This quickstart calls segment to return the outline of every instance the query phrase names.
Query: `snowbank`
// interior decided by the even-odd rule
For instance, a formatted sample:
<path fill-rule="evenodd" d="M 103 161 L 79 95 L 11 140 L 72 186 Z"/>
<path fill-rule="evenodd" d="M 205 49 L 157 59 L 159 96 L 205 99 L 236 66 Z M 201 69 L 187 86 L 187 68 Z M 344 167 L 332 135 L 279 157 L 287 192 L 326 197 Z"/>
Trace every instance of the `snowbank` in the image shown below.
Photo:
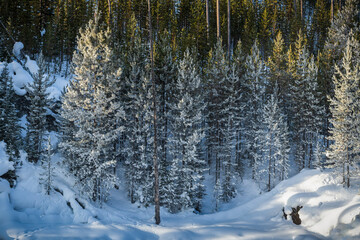
<path fill-rule="evenodd" d="M 194 214 L 191 210 L 176 214 L 170 214 L 165 209 L 161 209 L 162 223 L 158 226 L 154 225 L 153 215 L 154 207 L 142 208 L 128 202 L 125 189 L 111 191 L 111 200 L 100 209 L 89 202 L 79 197 L 74 190 L 74 180 L 64 174 L 60 166 L 56 166 L 56 176 L 54 185 L 57 190 L 52 192 L 50 196 L 45 195 L 41 185 L 37 183 L 41 170 L 39 166 L 24 162 L 20 172 L 17 188 L 10 190 L 8 185 L 0 183 L 0 189 L 7 189 L 8 195 L 0 193 L 0 211 L 4 211 L 6 218 L 0 216 L 0 221 L 6 219 L 5 225 L 0 226 L 0 235 L 6 233 L 6 237 L 25 239 L 42 239 L 57 238 L 80 239 L 262 239 L 324 239 L 334 236 L 338 239 L 357 239 L 360 234 L 360 228 L 358 223 L 360 208 L 360 197 L 357 193 L 357 189 L 345 189 L 339 182 L 339 178 L 333 176 L 331 171 L 305 170 L 293 177 L 281 183 L 270 192 L 258 195 L 257 190 L 251 181 L 245 181 L 240 189 L 242 193 L 220 212 L 200 215 Z M 304 206 L 299 212 L 302 224 L 298 226 L 282 218 L 282 207 L 287 210 L 298 205 Z M 60 156 L 54 155 L 56 163 Z"/>

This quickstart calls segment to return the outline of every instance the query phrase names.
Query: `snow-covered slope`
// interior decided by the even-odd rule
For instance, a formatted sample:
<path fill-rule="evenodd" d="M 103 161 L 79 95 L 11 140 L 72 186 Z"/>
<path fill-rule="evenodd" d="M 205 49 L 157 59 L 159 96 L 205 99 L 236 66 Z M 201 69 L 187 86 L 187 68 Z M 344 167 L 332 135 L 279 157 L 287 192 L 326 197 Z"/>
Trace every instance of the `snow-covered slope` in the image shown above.
<path fill-rule="evenodd" d="M 360 197 L 357 189 L 344 189 L 337 178 L 333 177 L 330 171 L 304 170 L 297 175 L 281 183 L 270 192 L 251 198 L 245 193 L 254 191 L 246 188 L 252 184 L 247 183 L 242 186 L 242 193 L 220 212 L 201 215 L 197 215 L 189 211 L 173 215 L 162 209 L 162 223 L 158 226 L 154 225 L 153 217 L 154 207 L 140 208 L 129 203 L 123 190 L 113 190 L 111 194 L 111 200 L 101 209 L 78 196 L 73 185 L 71 178 L 63 175 L 61 167 L 57 166 L 55 184 L 56 190 L 49 196 L 45 195 L 44 191 L 38 183 L 41 168 L 28 163 L 23 160 L 23 167 L 18 171 L 19 179 L 16 189 L 10 189 L 3 179 L 0 183 L 0 239 L 128 239 L 326 239 L 334 237 L 334 239 L 359 239 L 360 233 L 359 221 L 360 205 Z M 303 223 L 299 226 L 282 218 L 282 207 L 289 213 L 289 207 L 303 206 L 299 213 Z M 54 155 L 54 162 L 59 161 L 61 157 Z M 26 159 L 24 153 L 21 159 Z"/>

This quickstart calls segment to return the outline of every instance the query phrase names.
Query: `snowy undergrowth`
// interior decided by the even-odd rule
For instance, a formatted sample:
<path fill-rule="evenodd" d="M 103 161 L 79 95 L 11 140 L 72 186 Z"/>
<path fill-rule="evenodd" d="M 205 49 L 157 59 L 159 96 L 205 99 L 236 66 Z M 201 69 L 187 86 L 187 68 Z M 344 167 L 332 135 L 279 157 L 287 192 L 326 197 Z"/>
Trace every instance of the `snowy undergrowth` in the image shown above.
<path fill-rule="evenodd" d="M 162 222 L 159 227 L 153 224 L 153 207 L 145 208 L 140 208 L 135 204 L 129 204 L 125 189 L 113 190 L 109 202 L 100 209 L 78 195 L 74 189 L 72 178 L 64 175 L 62 168 L 57 165 L 55 174 L 54 189 L 49 197 L 38 183 L 41 167 L 25 161 L 26 156 L 23 152 L 21 158 L 22 166 L 18 171 L 19 178 L 15 189 L 11 189 L 5 180 L 0 180 L 0 239 L 61 239 L 65 238 L 76 239 L 228 239 L 312 239 L 335 238 L 356 239 L 360 234 L 359 222 L 360 204 L 360 199 L 357 188 L 345 189 L 339 183 L 340 179 L 333 176 L 331 171 L 305 170 L 293 177 L 281 183 L 270 192 L 259 195 L 256 188 L 251 181 L 245 180 L 239 187 L 239 196 L 228 204 L 223 206 L 220 212 L 197 215 L 190 210 L 177 214 L 171 214 L 162 208 Z M 289 212 L 290 207 L 303 206 L 299 213 L 302 220 L 302 225 L 298 226 L 282 218 L 282 206 Z M 54 165 L 61 160 L 59 155 L 55 155 L 53 159 Z M 209 202 L 205 207 L 212 207 Z M 208 208 L 205 212 L 212 212 Z"/>
<path fill-rule="evenodd" d="M 34 80 L 30 74 L 36 74 L 39 68 L 35 60 L 30 59 L 29 56 L 26 56 L 25 66 L 29 69 L 26 71 L 20 63 L 16 61 L 14 61 L 8 64 L 9 75 L 13 81 L 13 85 L 16 95 L 22 96 L 26 94 L 25 86 L 33 82 Z M 59 99 L 64 88 L 68 83 L 68 79 L 63 77 L 58 74 L 53 74 L 50 76 L 56 80 L 53 85 L 46 90 L 49 94 L 49 99 L 53 99 L 57 100 Z M 0 73 L 5 66 L 5 62 L 0 62 Z"/>

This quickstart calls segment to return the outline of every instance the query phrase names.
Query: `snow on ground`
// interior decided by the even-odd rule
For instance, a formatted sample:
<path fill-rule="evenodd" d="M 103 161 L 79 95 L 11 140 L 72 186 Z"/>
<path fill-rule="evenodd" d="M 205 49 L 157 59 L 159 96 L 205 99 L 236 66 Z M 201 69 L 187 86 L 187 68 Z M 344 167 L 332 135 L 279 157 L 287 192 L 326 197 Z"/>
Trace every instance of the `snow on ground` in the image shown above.
<path fill-rule="evenodd" d="M 170 214 L 165 209 L 161 209 L 162 222 L 158 227 L 154 223 L 153 217 L 154 207 L 140 208 L 135 204 L 130 204 L 126 197 L 125 189 L 111 191 L 111 199 L 100 209 L 78 195 L 75 190 L 73 178 L 65 176 L 60 165 L 61 158 L 58 154 L 53 157 L 53 162 L 56 166 L 55 189 L 48 197 L 37 182 L 41 171 L 41 167 L 25 162 L 26 155 L 22 153 L 22 166 L 18 172 L 19 177 L 16 189 L 10 189 L 6 181 L 0 180 L 0 239 L 151 239 L 299 239 L 359 239 L 360 235 L 360 197 L 356 188 L 348 190 L 338 184 L 339 179 L 333 176 L 330 171 L 304 170 L 297 175 L 281 183 L 270 192 L 260 194 L 251 181 L 246 180 L 240 185 L 238 197 L 228 204 L 224 204 L 219 212 L 215 213 L 208 209 L 205 214 L 199 215 L 195 214 L 190 210 L 177 214 Z M 298 205 L 304 206 L 299 213 L 302 220 L 302 225 L 298 226 L 282 218 L 282 207 L 288 212 L 290 208 Z M 211 207 L 210 202 L 207 207 Z"/>

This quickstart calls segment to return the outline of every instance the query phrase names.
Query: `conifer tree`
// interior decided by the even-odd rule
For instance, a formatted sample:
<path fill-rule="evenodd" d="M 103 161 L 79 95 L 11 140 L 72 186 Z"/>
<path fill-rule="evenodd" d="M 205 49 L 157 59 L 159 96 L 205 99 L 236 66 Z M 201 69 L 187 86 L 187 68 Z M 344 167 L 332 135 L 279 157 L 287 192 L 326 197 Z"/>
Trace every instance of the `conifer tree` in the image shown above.
<path fill-rule="evenodd" d="M 126 156 L 125 163 L 125 174 L 129 198 L 132 203 L 138 202 L 140 204 L 147 206 L 153 201 L 153 193 L 148 189 L 153 187 L 151 178 L 152 172 L 152 159 L 150 143 L 152 138 L 151 133 L 151 96 L 148 67 L 149 63 L 146 56 L 147 48 L 140 35 L 140 32 L 134 14 L 128 25 L 128 31 L 129 37 L 124 55 L 124 59 L 126 70 L 124 74 L 126 94 L 125 103 L 125 110 L 128 121 L 124 122 L 126 127 L 125 132 L 127 143 L 123 150 Z"/>
<path fill-rule="evenodd" d="M 236 146 L 236 140 L 237 130 L 243 130 L 240 128 L 243 117 L 243 111 L 244 105 L 241 101 L 242 95 L 241 91 L 239 87 L 239 83 L 240 79 L 234 65 L 232 65 L 226 77 L 226 81 L 224 85 L 226 91 L 227 97 L 223 103 L 222 110 L 226 116 L 224 120 L 225 129 L 224 132 L 224 137 L 222 141 L 223 149 L 221 156 L 224 172 L 224 176 L 222 184 L 222 190 L 221 197 L 223 202 L 228 202 L 236 196 L 236 190 L 235 185 L 237 177 L 242 177 L 244 164 L 242 159 L 236 159 L 236 157 L 233 153 L 237 151 Z"/>
<path fill-rule="evenodd" d="M 265 172 L 267 173 L 267 190 L 270 191 L 276 183 L 275 181 L 277 177 L 281 180 L 286 179 L 289 168 L 289 161 L 288 163 L 290 149 L 288 139 L 288 130 L 285 118 L 279 106 L 280 105 L 280 101 L 278 97 L 278 89 L 276 84 L 272 94 L 271 94 L 270 98 L 264 106 L 262 119 L 263 117 L 264 126 L 262 130 L 262 136 L 261 140 L 263 140 L 262 146 L 263 162 L 262 166 L 266 168 Z"/>
<path fill-rule="evenodd" d="M 251 54 L 247 57 L 245 65 L 246 67 L 245 80 L 249 90 L 247 97 L 246 95 L 247 107 L 245 108 L 246 116 L 246 136 L 247 148 L 249 163 L 252 173 L 252 178 L 259 181 L 258 169 L 262 159 L 261 148 L 261 136 L 260 132 L 262 127 L 262 123 L 261 119 L 263 106 L 265 97 L 265 80 L 266 74 L 265 69 L 265 65 L 262 59 L 261 59 L 259 50 L 256 41 L 251 50 Z"/>
<path fill-rule="evenodd" d="M 330 129 L 331 136 L 328 138 L 334 142 L 326 153 L 328 158 L 327 163 L 328 167 L 335 168 L 336 172 L 343 177 L 343 184 L 350 188 L 351 169 L 357 166 L 359 162 L 358 156 L 359 154 L 359 114 L 360 110 L 359 108 L 360 104 L 358 95 L 359 91 L 360 71 L 359 63 L 353 64 L 354 58 L 353 52 L 355 48 L 352 47 L 356 41 L 353 37 L 349 37 L 345 48 L 343 52 L 342 64 L 339 66 L 335 64 L 335 73 L 333 77 L 334 85 L 334 97 L 330 97 L 330 109 L 332 116 L 330 120 L 333 126 Z"/>
<path fill-rule="evenodd" d="M 326 2 L 321 0 L 317 0 L 315 5 L 313 17 L 314 20 L 312 21 L 310 31 L 309 37 L 310 43 L 310 49 L 314 52 L 316 52 L 322 49 L 324 45 L 326 38 L 328 28 L 330 25 L 332 20 L 330 15 L 328 9 L 326 9 Z"/>
<path fill-rule="evenodd" d="M 215 164 L 215 182 L 220 178 L 221 166 L 221 157 L 229 154 L 225 153 L 227 146 L 222 147 L 224 135 L 227 128 L 228 111 L 223 109 L 228 93 L 225 87 L 229 71 L 229 65 L 223 48 L 221 39 L 219 39 L 214 49 L 210 52 L 208 66 L 206 70 L 206 75 L 208 79 L 207 86 L 208 92 L 207 101 L 208 99 L 207 114 L 207 122 L 208 128 L 207 132 L 208 150 L 209 157 L 208 161 Z"/>
<path fill-rule="evenodd" d="M 167 190 L 169 183 L 169 175 L 170 157 L 168 156 L 169 148 L 169 133 L 171 130 L 171 125 L 172 117 L 170 109 L 170 105 L 174 103 L 174 97 L 176 90 L 177 67 L 175 58 L 176 56 L 174 47 L 171 42 L 171 36 L 169 32 L 165 31 L 159 35 L 160 36 L 156 46 L 155 57 L 155 70 L 157 78 L 158 88 L 157 92 L 158 100 L 158 134 L 159 144 L 158 151 L 159 155 L 160 199 L 161 204 L 166 201 L 167 195 Z"/>
<path fill-rule="evenodd" d="M 312 162 L 314 151 L 314 147 L 316 143 L 316 133 L 320 131 L 322 120 L 324 116 L 324 109 L 321 104 L 321 95 L 317 83 L 318 70 L 313 56 L 310 57 L 306 48 L 304 47 L 302 51 L 298 55 L 294 55 L 297 59 L 295 72 L 293 75 L 294 81 L 291 90 L 293 106 L 293 117 L 292 115 L 293 133 L 294 139 L 296 143 L 296 157 L 300 169 L 307 167 L 312 167 L 311 161 Z M 298 43 L 302 40 L 299 36 Z M 300 44 L 296 47 L 299 48 Z"/>
<path fill-rule="evenodd" d="M 20 155 L 19 149 L 21 148 L 21 134 L 20 132 L 21 128 L 18 123 L 17 110 L 14 103 L 15 98 L 15 93 L 13 88 L 13 84 L 12 80 L 9 75 L 8 69 L 8 65 L 6 63 L 0 75 L 0 141 L 4 141 L 6 145 L 6 152 L 9 157 L 10 161 L 14 162 L 14 166 L 18 165 L 17 164 L 17 160 Z M 11 170 L 6 174 L 6 178 L 12 187 L 16 182 L 16 167 L 15 170 Z"/>
<path fill-rule="evenodd" d="M 101 205 L 107 198 L 109 189 L 114 186 L 116 180 L 116 176 L 113 169 L 116 163 L 116 157 L 114 149 L 114 145 L 117 139 L 124 130 L 120 123 L 125 117 L 122 104 L 117 100 L 116 94 L 121 91 L 119 82 L 121 79 L 121 69 L 116 68 L 113 63 L 112 58 L 112 50 L 109 46 L 110 36 L 110 30 L 103 30 L 100 25 L 97 16 L 94 20 L 90 20 L 85 29 L 81 29 L 78 38 L 78 48 L 73 57 L 74 71 L 74 76 L 63 97 L 63 102 L 61 116 L 67 123 L 66 126 L 72 126 L 72 131 L 66 131 L 62 134 L 72 134 L 62 139 L 61 147 L 64 151 L 68 151 L 67 156 L 73 156 L 72 171 L 77 180 L 77 184 L 85 195 Z"/>
<path fill-rule="evenodd" d="M 311 56 L 308 64 L 307 71 L 307 75 L 305 79 L 305 98 L 308 104 L 307 107 L 307 111 L 304 112 L 304 118 L 307 123 L 306 143 L 308 150 L 308 158 L 307 167 L 309 168 L 314 167 L 312 163 L 314 159 L 314 149 L 317 144 L 318 138 L 318 134 L 322 128 L 322 120 L 325 116 L 325 108 L 323 105 L 322 97 L 318 85 L 318 68 L 316 64 L 313 56 Z"/>
<path fill-rule="evenodd" d="M 245 168 L 245 164 L 244 160 L 245 158 L 244 153 L 246 149 L 245 144 L 245 122 L 246 116 L 245 112 L 246 104 L 246 92 L 248 92 L 248 86 L 244 83 L 245 68 L 245 64 L 246 56 L 242 50 L 242 45 L 241 41 L 238 41 L 237 46 L 234 52 L 233 57 L 231 68 L 230 76 L 229 80 L 233 79 L 231 85 L 233 89 L 231 91 L 234 97 L 232 101 L 234 105 L 233 104 L 232 111 L 234 120 L 233 121 L 233 126 L 236 132 L 235 135 L 235 166 L 237 174 L 242 178 Z M 232 76 L 235 72 L 236 76 Z"/>
<path fill-rule="evenodd" d="M 126 107 L 131 124 L 128 125 L 126 131 L 128 135 L 129 147 L 127 151 L 127 158 L 125 162 L 126 170 L 126 174 L 128 185 L 129 196 L 132 203 L 138 202 L 146 206 L 152 203 L 153 199 L 153 193 L 149 190 L 153 188 L 152 173 L 152 151 L 150 143 L 151 143 L 153 137 L 151 134 L 151 94 L 148 73 L 136 67 L 136 62 L 133 62 L 132 68 L 133 66 L 132 72 L 127 80 L 130 85 L 129 88 L 129 101 Z"/>
<path fill-rule="evenodd" d="M 50 105 L 50 101 L 48 98 L 49 94 L 46 89 L 54 83 L 55 79 L 51 80 L 49 74 L 46 74 L 46 65 L 44 57 L 42 53 L 41 53 L 37 61 L 37 64 L 39 68 L 37 73 L 34 76 L 34 81 L 25 87 L 28 93 L 27 98 L 30 101 L 29 112 L 27 116 L 27 129 L 26 142 L 27 158 L 29 162 L 37 163 L 41 159 L 43 151 L 43 144 L 45 139 L 47 122 L 46 124 L 46 117 L 47 111 Z"/>
<path fill-rule="evenodd" d="M 327 96 L 333 97 L 334 93 L 334 85 L 332 80 L 335 70 L 334 63 L 340 67 L 343 56 L 344 50 L 351 32 L 356 36 L 360 34 L 360 27 L 358 19 L 359 11 L 358 4 L 359 4 L 357 0 L 348 0 L 345 5 L 334 17 L 328 30 L 327 35 L 323 50 L 319 57 L 319 67 L 321 71 L 319 73 L 319 85 L 322 96 L 323 105 L 325 105 L 326 113 L 323 123 L 324 128 L 323 131 L 325 136 L 328 136 L 328 130 L 330 127 L 329 119 L 331 118 L 330 103 L 328 100 Z M 360 51 L 353 51 L 353 61 L 359 61 L 360 57 Z M 327 139 L 326 148 L 329 146 L 329 139 Z"/>
<path fill-rule="evenodd" d="M 203 97 L 200 93 L 200 87 L 201 80 L 193 58 L 190 54 L 190 50 L 186 50 L 183 59 L 179 62 L 178 69 L 178 76 L 176 84 L 176 90 L 174 98 L 174 102 L 171 106 L 171 110 L 173 118 L 172 124 L 173 136 L 171 140 L 171 153 L 173 160 L 171 167 L 170 178 L 170 188 L 173 192 L 169 195 L 174 196 L 168 207 L 173 213 L 191 207 L 200 210 L 202 197 L 204 193 L 204 187 L 202 183 L 205 166 L 205 161 L 200 158 L 198 146 L 204 136 L 202 126 L 203 114 L 205 107 Z"/>
<path fill-rule="evenodd" d="M 0 141 L 4 141 L 6 144 L 6 151 L 8 155 L 10 160 L 13 161 L 19 157 L 19 150 L 21 146 L 21 136 L 20 132 L 21 128 L 18 123 L 17 110 L 14 103 L 15 97 L 15 93 L 13 88 L 13 84 L 12 80 L 9 75 L 7 63 L 3 69 L 0 75 L 0 118 L 1 122 L 0 127 Z"/>
<path fill-rule="evenodd" d="M 284 42 L 281 31 L 279 31 L 276 36 L 274 43 L 274 45 L 272 51 L 272 55 L 270 56 L 268 61 L 268 65 L 270 69 L 270 83 L 273 88 L 274 88 L 276 82 L 279 86 L 279 96 L 282 101 L 286 100 L 285 99 L 285 93 L 288 92 L 288 82 L 286 78 L 286 56 L 284 47 Z"/>

